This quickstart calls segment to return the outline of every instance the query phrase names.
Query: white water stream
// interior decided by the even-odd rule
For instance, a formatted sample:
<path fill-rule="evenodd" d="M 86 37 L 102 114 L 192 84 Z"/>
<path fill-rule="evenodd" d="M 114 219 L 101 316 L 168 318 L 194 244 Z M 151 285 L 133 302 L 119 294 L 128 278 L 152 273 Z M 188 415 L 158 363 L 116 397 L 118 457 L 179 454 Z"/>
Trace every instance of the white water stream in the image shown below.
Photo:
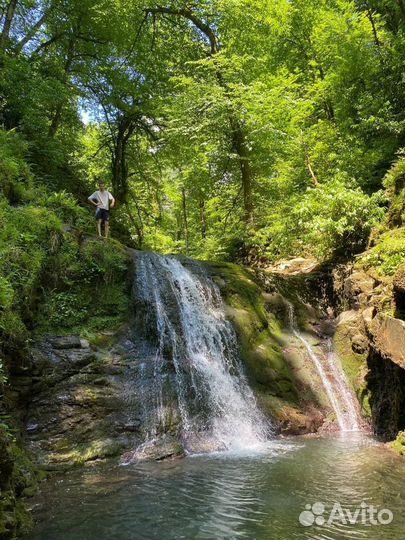
<path fill-rule="evenodd" d="M 324 357 L 317 354 L 310 343 L 298 329 L 295 318 L 294 308 L 290 301 L 286 301 L 290 326 L 293 334 L 304 346 L 313 364 L 316 368 L 336 417 L 340 431 L 344 432 L 357 431 L 361 431 L 361 418 L 356 397 L 349 387 L 339 359 L 333 350 L 331 338 L 327 343 L 328 351 Z"/>
<path fill-rule="evenodd" d="M 156 352 L 154 360 L 154 386 L 152 394 L 145 398 L 150 400 L 148 435 L 151 439 L 158 433 L 159 427 L 168 423 L 167 414 L 172 415 L 174 397 L 181 419 L 181 438 L 186 447 L 196 440 L 205 442 L 205 446 L 214 449 L 236 449 L 241 450 L 260 446 L 267 440 L 272 429 L 256 404 L 255 398 L 247 382 L 238 354 L 237 339 L 232 325 L 226 318 L 218 286 L 204 273 L 202 265 L 195 264 L 198 271 L 193 273 L 174 257 L 158 255 L 154 253 L 138 253 L 136 257 L 136 278 L 135 289 L 138 300 L 148 309 L 150 333 L 157 336 Z M 164 366 L 168 361 L 173 364 L 175 375 L 172 402 L 168 404 L 165 389 L 167 377 Z"/>

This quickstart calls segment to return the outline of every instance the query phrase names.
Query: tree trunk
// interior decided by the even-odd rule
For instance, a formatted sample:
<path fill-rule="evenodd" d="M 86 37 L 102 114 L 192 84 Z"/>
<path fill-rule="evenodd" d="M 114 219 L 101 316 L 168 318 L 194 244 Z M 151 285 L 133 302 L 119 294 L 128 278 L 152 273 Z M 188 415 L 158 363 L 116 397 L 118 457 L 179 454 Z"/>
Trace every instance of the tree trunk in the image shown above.
<path fill-rule="evenodd" d="M 76 38 L 74 34 L 70 38 L 68 48 L 67 55 L 64 66 L 63 77 L 62 81 L 66 84 L 68 81 L 71 68 L 73 63 L 73 59 L 75 50 L 75 44 Z M 59 127 L 62 118 L 62 114 L 65 103 L 61 100 L 56 107 L 50 126 L 48 131 L 48 135 L 50 138 L 54 138 Z"/>
<path fill-rule="evenodd" d="M 114 148 L 111 166 L 112 168 L 112 180 L 113 188 L 119 200 L 124 203 L 126 202 L 128 194 L 128 171 L 127 154 L 126 156 L 128 142 L 135 129 L 134 119 L 124 114 L 118 119 L 118 131 L 114 143 Z"/>
<path fill-rule="evenodd" d="M 0 36 L 0 50 L 6 50 L 7 42 L 9 38 L 10 31 L 16 8 L 18 0 L 10 0 L 10 1 L 7 7 L 5 20 L 3 26 L 2 32 Z"/>
<path fill-rule="evenodd" d="M 334 120 L 335 117 L 333 105 L 329 99 L 325 99 L 324 102 L 325 111 L 326 115 L 329 120 Z M 324 80 L 325 76 L 324 71 L 321 65 L 319 65 L 319 72 L 321 80 Z"/>
<path fill-rule="evenodd" d="M 369 4 L 367 1 L 366 11 L 367 9 L 367 16 L 369 20 L 371 25 L 374 38 L 374 41 L 377 47 L 380 47 L 381 45 L 378 35 L 372 10 L 371 9 Z"/>
<path fill-rule="evenodd" d="M 201 234 L 201 238 L 204 240 L 206 238 L 207 230 L 206 211 L 204 198 L 201 198 L 199 203 L 200 213 Z"/>
<path fill-rule="evenodd" d="M 143 226 L 142 221 L 140 217 L 139 209 L 136 201 L 134 196 L 134 200 L 137 208 L 138 217 L 140 221 L 139 225 L 133 216 L 128 202 L 125 202 L 125 206 L 127 211 L 127 214 L 134 228 L 135 228 L 138 239 L 138 248 L 142 248 L 144 236 L 143 230 Z"/>
<path fill-rule="evenodd" d="M 187 209 L 186 196 L 186 192 L 184 186 L 183 186 L 181 190 L 182 196 L 182 206 L 183 222 L 184 236 L 185 242 L 186 252 L 188 255 L 189 249 L 189 239 L 188 222 Z"/>
<path fill-rule="evenodd" d="M 243 191 L 244 211 L 244 216 L 246 224 L 250 225 L 254 222 L 252 188 L 253 178 L 248 149 L 246 142 L 245 132 L 238 119 L 232 104 L 229 108 L 229 120 L 231 132 L 231 136 L 233 148 L 238 157 Z M 146 9 L 146 14 L 166 14 L 183 17 L 187 19 L 208 38 L 210 45 L 210 56 L 213 57 L 219 52 L 220 47 L 214 30 L 195 15 L 190 8 L 178 9 L 162 7 Z M 225 91 L 229 98 L 230 93 L 227 85 L 218 66 L 216 66 L 216 76 L 219 84 Z"/>

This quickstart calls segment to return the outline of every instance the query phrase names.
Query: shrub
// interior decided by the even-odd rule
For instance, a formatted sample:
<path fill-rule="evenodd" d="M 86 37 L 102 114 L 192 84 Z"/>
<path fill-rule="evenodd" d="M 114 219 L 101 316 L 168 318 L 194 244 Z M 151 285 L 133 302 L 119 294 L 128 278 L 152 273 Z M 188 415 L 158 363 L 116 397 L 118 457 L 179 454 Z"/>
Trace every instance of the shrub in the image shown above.
<path fill-rule="evenodd" d="M 13 130 L 8 132 L 0 129 L 0 190 L 9 202 L 14 204 L 22 201 L 30 197 L 32 186 L 32 175 L 29 167 L 24 158 L 27 150 L 27 145 L 23 140 L 20 135 Z"/>
<path fill-rule="evenodd" d="M 388 223 L 392 226 L 399 226 L 405 223 L 405 150 L 402 150 L 399 154 L 399 158 L 393 165 L 384 178 L 384 184 L 390 204 L 388 215 Z"/>
<path fill-rule="evenodd" d="M 359 188 L 349 187 L 336 177 L 333 181 L 315 187 L 308 188 L 302 194 L 291 197 L 282 204 L 278 204 L 268 213 L 268 224 L 258 231 L 253 238 L 253 245 L 258 249 L 260 254 L 272 260 L 282 257 L 293 255 L 311 255 L 323 259 L 338 255 L 350 255 L 360 251 L 365 245 L 372 227 L 382 219 L 384 212 L 380 206 L 383 201 L 383 194 L 379 192 L 370 197 Z"/>
<path fill-rule="evenodd" d="M 394 275 L 400 265 L 405 262 L 405 228 L 396 229 L 388 231 L 380 236 L 376 241 L 376 245 L 367 251 L 359 260 L 357 265 L 362 266 L 367 269 L 370 268 L 375 268 L 378 274 L 383 275 Z"/>

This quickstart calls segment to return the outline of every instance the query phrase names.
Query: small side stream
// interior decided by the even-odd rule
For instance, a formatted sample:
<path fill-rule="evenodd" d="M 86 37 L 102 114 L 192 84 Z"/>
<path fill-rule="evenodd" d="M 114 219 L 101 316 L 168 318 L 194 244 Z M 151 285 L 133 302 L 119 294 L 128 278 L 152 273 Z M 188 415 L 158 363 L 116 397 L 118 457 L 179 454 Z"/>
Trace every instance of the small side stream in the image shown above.
<path fill-rule="evenodd" d="M 293 304 L 286 300 L 287 309 L 290 327 L 293 334 L 304 346 L 310 358 L 318 373 L 336 417 L 341 432 L 360 431 L 363 427 L 362 419 L 358 402 L 354 393 L 349 387 L 339 359 L 333 350 L 332 341 L 329 337 L 326 342 L 327 350 L 322 359 L 314 350 L 310 343 L 298 328 L 296 322 Z"/>

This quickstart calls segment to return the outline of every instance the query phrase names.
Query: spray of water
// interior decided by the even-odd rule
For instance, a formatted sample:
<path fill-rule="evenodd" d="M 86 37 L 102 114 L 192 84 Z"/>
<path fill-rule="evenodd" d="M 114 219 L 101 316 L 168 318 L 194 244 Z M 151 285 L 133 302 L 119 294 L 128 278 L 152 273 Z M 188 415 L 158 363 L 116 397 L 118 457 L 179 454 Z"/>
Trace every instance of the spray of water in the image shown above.
<path fill-rule="evenodd" d="M 173 402 L 178 412 L 180 423 L 180 436 L 185 449 L 191 451 L 198 440 L 197 446 L 219 450 L 233 450 L 259 447 L 271 436 L 272 428 L 259 409 L 245 376 L 238 354 L 237 339 L 233 328 L 226 316 L 218 287 L 204 272 L 203 267 L 195 263 L 197 272 L 192 272 L 174 257 L 142 252 L 135 255 L 136 274 L 134 286 L 134 300 L 138 306 L 143 306 L 144 315 L 142 319 L 145 332 L 155 336 L 156 349 L 153 358 L 153 374 L 152 383 L 144 383 L 144 393 L 149 395 L 144 405 L 145 439 L 154 440 L 168 426 L 173 415 Z"/>

